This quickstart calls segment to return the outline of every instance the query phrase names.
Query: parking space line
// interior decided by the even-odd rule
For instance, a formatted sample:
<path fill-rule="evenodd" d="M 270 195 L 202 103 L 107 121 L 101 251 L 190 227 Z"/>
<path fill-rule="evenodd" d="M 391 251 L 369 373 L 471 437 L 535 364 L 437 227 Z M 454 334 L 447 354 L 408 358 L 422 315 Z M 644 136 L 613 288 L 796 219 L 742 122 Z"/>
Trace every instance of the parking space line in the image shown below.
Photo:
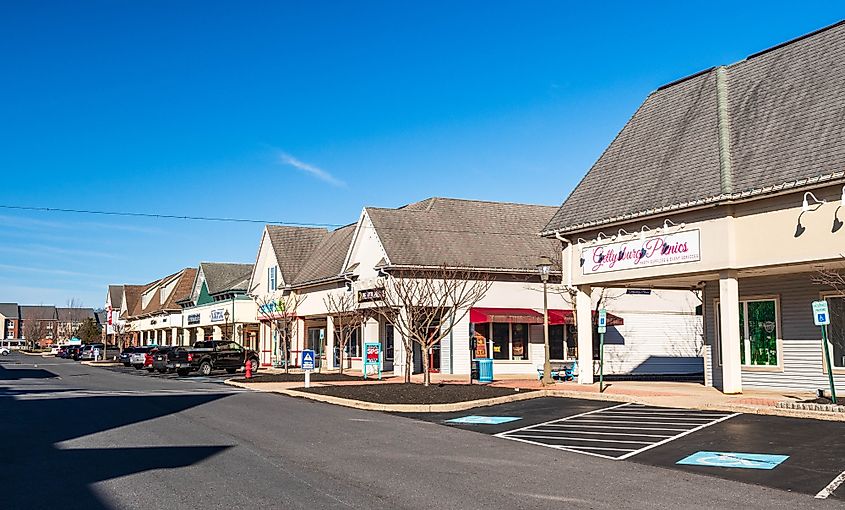
<path fill-rule="evenodd" d="M 741 413 L 699 413 L 693 410 L 665 408 L 650 414 L 650 409 L 625 403 L 537 424 L 525 426 L 512 430 L 495 434 L 496 437 L 616 460 L 622 460 L 667 443 L 736 416 Z"/>
<path fill-rule="evenodd" d="M 825 499 L 838 489 L 841 484 L 845 481 L 845 470 L 835 478 L 824 488 L 815 495 L 815 499 Z"/>
<path fill-rule="evenodd" d="M 699 426 L 677 435 L 658 442 L 620 457 L 619 460 L 623 460 L 630 457 L 651 449 L 660 446 L 676 439 L 680 438 L 721 422 L 741 414 L 742 413 L 733 413 L 713 421 Z"/>
<path fill-rule="evenodd" d="M 535 438 L 547 439 L 580 441 L 593 442 L 621 443 L 626 444 L 650 444 L 650 441 L 615 440 L 605 439 L 583 438 L 579 438 L 560 436 L 530 435 L 528 434 L 513 434 L 514 437 Z"/>

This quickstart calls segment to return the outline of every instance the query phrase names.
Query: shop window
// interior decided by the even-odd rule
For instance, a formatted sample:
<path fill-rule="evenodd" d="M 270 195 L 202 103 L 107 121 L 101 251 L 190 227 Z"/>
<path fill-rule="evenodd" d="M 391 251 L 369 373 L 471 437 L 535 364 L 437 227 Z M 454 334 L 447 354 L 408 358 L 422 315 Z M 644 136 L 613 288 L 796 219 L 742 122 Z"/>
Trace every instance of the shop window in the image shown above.
<path fill-rule="evenodd" d="M 831 349 L 831 362 L 835 368 L 845 368 L 845 297 L 827 297 L 830 315 L 830 323 L 828 326 L 828 339 Z"/>
<path fill-rule="evenodd" d="M 528 360 L 528 340 L 529 336 L 528 331 L 528 325 L 520 323 L 493 323 L 491 326 L 492 331 L 493 353 L 493 359 L 500 360 Z M 476 334 L 483 334 L 487 331 L 483 324 L 476 324 Z"/>
<path fill-rule="evenodd" d="M 777 301 L 773 299 L 762 299 L 760 300 L 740 300 L 739 305 L 740 360 L 742 366 L 755 367 L 778 366 L 780 357 L 778 350 L 778 326 L 779 322 Z M 716 302 L 717 332 L 720 327 L 720 314 Z M 720 365 L 723 361 L 720 349 L 719 354 Z"/>
<path fill-rule="evenodd" d="M 493 359 L 502 360 L 506 360 L 510 359 L 510 324 L 506 323 L 492 323 Z"/>
<path fill-rule="evenodd" d="M 352 358 L 357 358 L 361 357 L 361 352 L 360 337 L 359 333 L 360 327 L 353 330 L 351 335 L 347 342 L 345 350 L 345 356 Z M 339 329 L 335 329 L 335 338 L 340 338 L 341 333 Z"/>
<path fill-rule="evenodd" d="M 549 337 L 550 359 L 555 360 L 562 360 L 565 358 L 564 353 L 564 349 L 566 348 L 564 336 L 564 325 L 555 325 L 553 326 L 549 326 Z"/>

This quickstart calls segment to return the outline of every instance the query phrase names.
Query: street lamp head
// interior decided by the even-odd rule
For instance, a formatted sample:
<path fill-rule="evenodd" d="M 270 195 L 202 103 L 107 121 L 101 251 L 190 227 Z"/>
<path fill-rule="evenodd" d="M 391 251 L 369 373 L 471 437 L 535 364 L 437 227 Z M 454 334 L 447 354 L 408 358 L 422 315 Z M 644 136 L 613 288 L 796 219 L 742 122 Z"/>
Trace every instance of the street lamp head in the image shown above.
<path fill-rule="evenodd" d="M 225 310 L 224 313 L 224 318 L 227 322 L 229 320 L 230 314 L 228 310 Z"/>
<path fill-rule="evenodd" d="M 544 282 L 548 281 L 549 275 L 551 270 L 552 264 L 551 260 L 546 256 L 541 256 L 536 265 L 542 281 Z"/>

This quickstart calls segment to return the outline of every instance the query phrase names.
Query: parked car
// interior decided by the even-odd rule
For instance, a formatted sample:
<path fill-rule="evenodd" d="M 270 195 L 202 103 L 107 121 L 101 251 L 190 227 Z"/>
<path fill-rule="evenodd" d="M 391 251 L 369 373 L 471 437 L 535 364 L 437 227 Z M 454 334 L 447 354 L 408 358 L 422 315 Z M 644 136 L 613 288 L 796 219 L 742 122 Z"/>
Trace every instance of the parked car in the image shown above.
<path fill-rule="evenodd" d="M 75 361 L 79 361 L 79 356 L 81 352 L 82 346 L 80 345 L 72 345 L 68 347 L 66 357 L 68 359 L 72 359 Z"/>
<path fill-rule="evenodd" d="M 246 363 L 251 363 L 251 371 L 256 372 L 259 366 L 259 357 L 256 351 L 246 349 L 236 342 L 225 340 L 216 340 L 214 341 L 204 341 L 196 342 L 193 347 L 187 348 L 182 347 L 176 348 L 173 357 L 173 366 L 179 376 L 184 376 L 193 371 L 198 371 L 201 375 L 208 376 L 213 370 L 224 369 L 229 373 L 233 373 L 240 368 L 244 367 Z"/>
<path fill-rule="evenodd" d="M 99 358 L 102 359 L 105 354 L 105 345 L 101 343 L 95 343 L 93 344 L 89 344 L 83 345 L 80 351 L 79 356 L 79 360 L 94 360 L 95 350 L 96 349 L 98 350 Z"/>
<path fill-rule="evenodd" d="M 176 347 L 162 346 L 152 352 L 152 366 L 153 370 L 163 374 L 169 372 L 175 371 L 173 356 Z"/>
<path fill-rule="evenodd" d="M 135 347 L 127 347 L 121 351 L 118 357 L 119 361 L 126 367 L 131 367 L 132 365 L 130 359 L 131 354 L 135 351 Z"/>
<path fill-rule="evenodd" d="M 11 352 L 9 348 L 7 347 L 0 347 L 0 355 L 5 356 L 9 355 Z"/>
<path fill-rule="evenodd" d="M 52 345 L 50 350 L 50 354 L 57 357 L 59 350 L 63 347 L 57 344 L 53 344 L 55 345 Z"/>
<path fill-rule="evenodd" d="M 157 346 L 141 346 L 134 349 L 130 356 L 130 364 L 136 369 L 140 370 L 146 365 L 147 357 L 151 350 L 155 349 Z"/>

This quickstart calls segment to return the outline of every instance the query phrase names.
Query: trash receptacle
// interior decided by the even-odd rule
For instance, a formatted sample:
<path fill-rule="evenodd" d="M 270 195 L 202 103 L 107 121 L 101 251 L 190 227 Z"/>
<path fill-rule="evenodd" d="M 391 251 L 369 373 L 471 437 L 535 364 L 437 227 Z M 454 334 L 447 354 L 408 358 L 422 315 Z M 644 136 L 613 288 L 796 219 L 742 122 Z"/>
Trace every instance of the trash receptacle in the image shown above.
<path fill-rule="evenodd" d="M 485 383 L 493 382 L 493 360 L 489 358 L 473 358 L 472 373 L 473 377 L 480 382 Z"/>

